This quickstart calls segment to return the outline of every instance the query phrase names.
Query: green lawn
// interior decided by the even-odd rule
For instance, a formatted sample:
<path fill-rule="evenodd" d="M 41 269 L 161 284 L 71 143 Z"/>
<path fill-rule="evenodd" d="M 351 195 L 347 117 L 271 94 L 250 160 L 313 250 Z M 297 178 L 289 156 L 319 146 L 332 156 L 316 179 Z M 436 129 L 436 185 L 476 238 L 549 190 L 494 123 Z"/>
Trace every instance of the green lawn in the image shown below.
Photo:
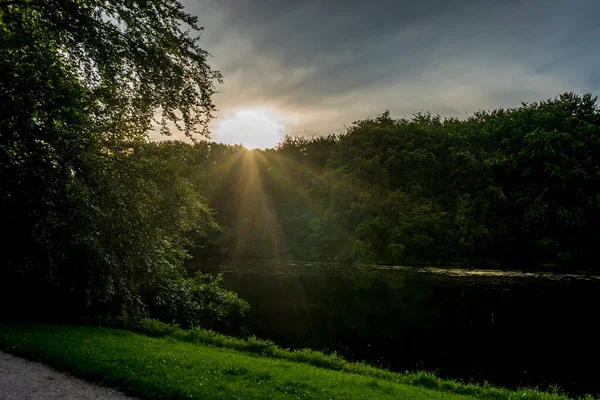
<path fill-rule="evenodd" d="M 277 398 L 312 399 L 411 399 L 460 400 L 474 397 L 443 391 L 435 390 L 357 374 L 320 368 L 303 363 L 250 354 L 236 350 L 180 341 L 172 338 L 154 338 L 127 331 L 103 328 L 43 325 L 0 326 L 0 349 L 14 354 L 41 361 L 57 368 L 105 385 L 122 389 L 126 393 L 148 399 L 254 399 Z M 564 397 L 532 391 L 510 392 L 487 392 L 482 388 L 479 394 L 485 394 L 484 398 L 555 399 Z"/>

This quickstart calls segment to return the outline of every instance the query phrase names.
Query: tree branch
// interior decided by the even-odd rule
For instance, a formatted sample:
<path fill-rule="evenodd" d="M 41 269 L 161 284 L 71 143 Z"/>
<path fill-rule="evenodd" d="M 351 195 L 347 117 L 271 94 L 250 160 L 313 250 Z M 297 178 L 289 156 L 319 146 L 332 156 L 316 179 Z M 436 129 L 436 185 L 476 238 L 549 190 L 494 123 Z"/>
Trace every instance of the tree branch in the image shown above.
<path fill-rule="evenodd" d="M 40 3 L 24 1 L 22 0 L 11 0 L 9 1 L 0 1 L 0 7 L 6 7 L 16 5 L 41 5 Z"/>

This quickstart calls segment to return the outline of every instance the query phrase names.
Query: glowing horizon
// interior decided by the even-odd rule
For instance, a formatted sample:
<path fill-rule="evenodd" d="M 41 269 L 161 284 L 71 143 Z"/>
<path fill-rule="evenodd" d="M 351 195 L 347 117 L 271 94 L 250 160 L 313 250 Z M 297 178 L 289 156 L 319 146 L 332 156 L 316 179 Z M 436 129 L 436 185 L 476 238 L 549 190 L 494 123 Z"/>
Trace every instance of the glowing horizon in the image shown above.
<path fill-rule="evenodd" d="M 272 111 L 264 109 L 242 109 L 224 117 L 216 122 L 216 125 L 213 131 L 213 141 L 233 145 L 240 144 L 250 150 L 257 149 L 273 148 L 282 140 L 285 134 L 285 126 L 283 122 L 283 118 Z"/>

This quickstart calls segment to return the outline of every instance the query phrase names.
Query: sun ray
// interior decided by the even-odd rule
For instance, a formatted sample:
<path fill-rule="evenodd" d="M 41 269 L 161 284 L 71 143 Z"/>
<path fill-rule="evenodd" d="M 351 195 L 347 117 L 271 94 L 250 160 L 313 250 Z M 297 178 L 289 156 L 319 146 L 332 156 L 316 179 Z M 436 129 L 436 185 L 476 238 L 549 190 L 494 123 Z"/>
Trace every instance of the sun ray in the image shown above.
<path fill-rule="evenodd" d="M 276 211 L 266 193 L 259 169 L 258 162 L 265 162 L 264 158 L 260 152 L 251 150 L 244 150 L 240 160 L 241 165 L 239 171 L 244 184 L 240 198 L 240 203 L 237 209 L 237 220 L 238 224 L 244 224 L 244 217 L 255 225 L 258 225 L 259 232 L 269 244 L 270 255 L 272 259 L 283 259 L 287 258 L 287 247 L 285 243 L 284 234 L 278 219 Z M 244 249 L 242 248 L 243 242 L 239 239 L 235 251 L 239 255 Z"/>

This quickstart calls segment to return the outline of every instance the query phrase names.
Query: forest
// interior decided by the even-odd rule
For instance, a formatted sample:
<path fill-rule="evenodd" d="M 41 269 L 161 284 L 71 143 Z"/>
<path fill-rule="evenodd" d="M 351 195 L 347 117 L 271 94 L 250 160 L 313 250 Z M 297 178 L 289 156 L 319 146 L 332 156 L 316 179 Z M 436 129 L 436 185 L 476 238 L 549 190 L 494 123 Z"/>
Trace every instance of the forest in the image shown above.
<path fill-rule="evenodd" d="M 221 229 L 210 234 L 190 250 L 199 258 L 208 257 L 326 261 L 352 264 L 481 266 L 504 269 L 565 270 L 593 270 L 594 245 L 600 238 L 595 226 L 600 222 L 600 115 L 596 98 L 566 93 L 554 99 L 523 105 L 517 108 L 480 111 L 463 120 L 422 113 L 409 118 L 394 119 L 387 111 L 373 118 L 357 121 L 343 134 L 311 137 L 287 137 L 274 149 L 248 151 L 243 147 L 204 142 L 191 145 L 175 142 L 153 144 L 164 151 L 164 158 L 182 163 L 178 174 L 193 184 L 196 192 L 204 197 Z"/>

